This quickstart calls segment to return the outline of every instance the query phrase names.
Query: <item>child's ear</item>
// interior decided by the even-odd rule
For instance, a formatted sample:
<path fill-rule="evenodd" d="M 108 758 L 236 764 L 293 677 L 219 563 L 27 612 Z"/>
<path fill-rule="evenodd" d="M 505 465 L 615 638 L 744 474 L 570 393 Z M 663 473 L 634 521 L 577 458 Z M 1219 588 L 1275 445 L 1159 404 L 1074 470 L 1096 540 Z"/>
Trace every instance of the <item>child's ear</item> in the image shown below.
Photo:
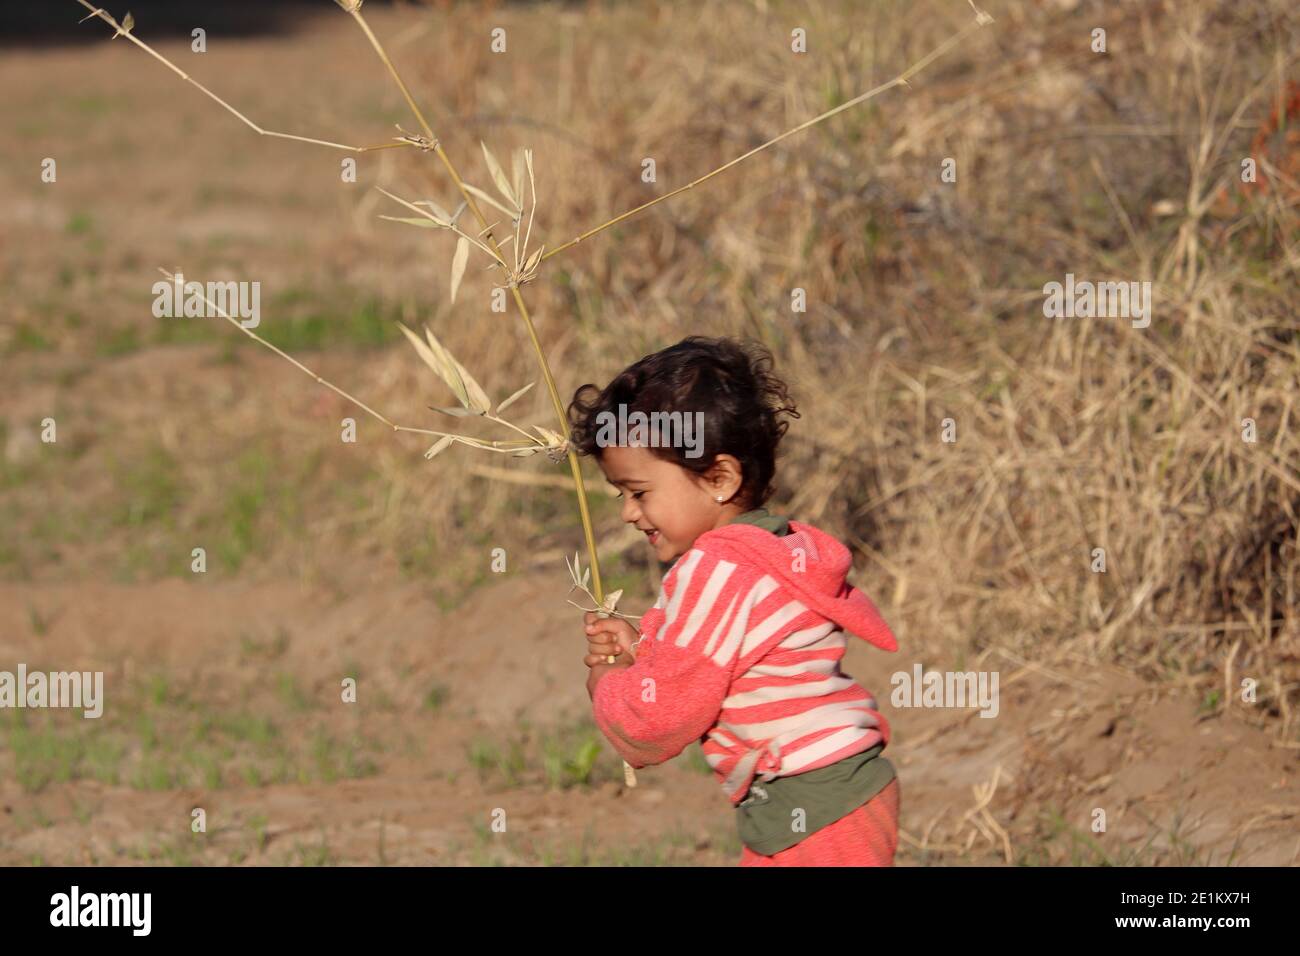
<path fill-rule="evenodd" d="M 711 496 L 715 498 L 720 495 L 724 503 L 730 501 L 740 490 L 743 483 L 743 469 L 738 459 L 728 454 L 720 454 L 704 476 Z"/>

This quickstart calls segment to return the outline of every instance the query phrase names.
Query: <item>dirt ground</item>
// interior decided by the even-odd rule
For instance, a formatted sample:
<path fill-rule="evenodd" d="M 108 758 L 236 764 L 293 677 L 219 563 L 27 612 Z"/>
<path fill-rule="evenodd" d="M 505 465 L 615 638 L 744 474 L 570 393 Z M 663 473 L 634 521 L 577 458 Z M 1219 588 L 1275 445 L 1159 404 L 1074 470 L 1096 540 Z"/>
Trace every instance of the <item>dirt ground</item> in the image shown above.
<path fill-rule="evenodd" d="M 5 477 L 0 515 L 0 666 L 105 671 L 106 716 L 95 722 L 70 713 L 0 713 L 0 865 L 115 864 L 734 865 L 740 853 L 730 808 L 696 748 L 625 788 L 618 759 L 590 723 L 576 612 L 566 604 L 560 550 L 574 546 L 572 531 L 543 534 L 533 556 L 488 573 L 490 540 L 475 542 L 470 553 L 397 554 L 375 535 L 385 473 L 327 459 L 292 496 L 296 442 L 319 421 L 332 427 L 344 406 L 274 357 L 225 343 L 232 330 L 155 336 L 139 304 L 159 265 L 214 269 L 255 261 L 267 283 L 318 289 L 323 310 L 347 288 L 378 288 L 386 301 L 421 288 L 428 249 L 376 224 L 373 195 L 314 186 L 337 178 L 337 157 L 322 155 L 314 172 L 290 146 L 254 137 L 125 42 L 7 51 L 0 64 L 4 198 L 1 204 Z M 1300 751 L 1231 707 L 1206 709 L 1201 694 L 1064 652 L 1032 664 L 996 647 L 960 663 L 923 636 L 900 630 L 897 656 L 851 645 L 844 667 L 877 695 L 894 731 L 887 752 L 902 778 L 901 865 L 1122 864 L 1294 865 L 1300 861 Z M 326 65 L 361 61 L 358 38 L 342 16 L 310 19 L 294 35 L 217 44 L 203 68 L 232 103 L 258 103 L 264 125 L 310 130 L 367 128 L 378 142 L 404 114 L 372 64 L 355 77 Z M 892 706 L 890 676 L 916 664 L 999 671 L 1000 715 Z M 321 372 L 398 397 L 418 373 L 404 351 L 357 346 L 313 353 Z M 381 34 L 424 43 L 405 15 L 378 8 L 370 18 Z M 380 435 L 385 460 L 422 468 L 422 444 Z M 638 611 L 654 600 L 646 573 L 629 562 L 625 605 Z M 32 437 L 45 414 L 59 418 L 64 452 L 39 448 Z M 192 544 L 217 540 L 210 574 L 185 573 Z M 59 159 L 57 192 L 38 183 L 40 159 Z M 334 507 L 325 520 L 295 511 L 297 501 Z M 355 510 L 335 496 L 360 474 Z M 467 585 L 448 601 L 443 564 Z M 340 699 L 346 677 L 358 681 L 355 704 Z M 206 812 L 206 833 L 191 832 L 194 809 Z M 251 446 L 263 457 L 229 472 Z M 169 40 L 160 47 L 179 56 L 189 45 Z"/>
<path fill-rule="evenodd" d="M 0 863 L 109 863 L 156 860 L 183 862 L 463 864 L 611 863 L 728 864 L 738 855 L 732 812 L 696 753 L 639 773 L 638 786 L 628 790 L 607 745 L 587 783 L 571 785 L 547 763 L 549 742 L 562 763 L 576 752 L 571 740 L 592 739 L 570 609 L 553 601 L 554 574 L 526 573 L 480 589 L 464 606 L 445 614 L 416 586 L 373 585 L 353 596 L 291 582 L 199 587 L 175 580 L 146 586 L 4 585 L 1 606 L 6 658 L 68 660 L 105 672 L 107 702 L 144 683 L 142 712 L 172 744 L 142 744 L 139 719 L 124 721 L 120 765 L 125 775 L 202 751 L 255 744 L 252 767 L 313 752 L 318 733 L 353 743 L 374 766 L 302 782 L 267 771 L 265 780 L 223 779 L 221 786 L 113 785 L 94 780 L 53 780 L 33 793 L 7 772 L 0 793 Z M 903 786 L 901 865 L 998 863 L 1293 864 L 1296 860 L 1297 754 L 1230 716 L 1201 721 L 1194 698 L 1153 691 L 1120 672 L 1068 660 L 1053 669 L 992 657 L 980 665 L 1002 674 L 1001 712 L 996 719 L 943 710 L 885 707 L 895 734 L 888 749 Z M 276 725 L 266 740 L 229 733 L 188 738 L 195 712 L 236 713 L 249 706 Z M 844 668 L 883 698 L 894 670 L 910 671 L 917 657 L 884 653 L 852 646 Z M 110 730 L 82 731 L 79 717 L 60 713 L 52 731 L 87 740 L 88 760 Z M 502 625 L 504 608 L 543 608 L 525 631 Z M 340 675 L 359 673 L 357 703 L 340 702 Z M 192 837 L 187 826 L 195 806 L 207 812 L 207 834 Z M 28 606 L 48 623 L 42 636 L 31 635 Z M 1090 832 L 1095 808 L 1106 811 L 1106 833 Z M 497 810 L 505 810 L 506 832 L 489 828 Z M 277 678 L 287 673 L 297 677 L 292 693 Z M 967 812 L 982 804 L 992 819 Z M 169 675 L 161 689 L 150 677 Z"/>

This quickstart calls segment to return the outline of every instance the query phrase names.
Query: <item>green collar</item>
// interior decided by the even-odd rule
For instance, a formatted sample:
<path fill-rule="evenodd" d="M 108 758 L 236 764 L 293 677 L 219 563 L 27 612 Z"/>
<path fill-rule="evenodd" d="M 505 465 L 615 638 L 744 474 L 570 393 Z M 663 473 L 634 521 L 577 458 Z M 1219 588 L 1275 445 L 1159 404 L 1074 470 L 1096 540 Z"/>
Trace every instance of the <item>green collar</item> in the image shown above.
<path fill-rule="evenodd" d="M 783 516 L 772 514 L 762 507 L 745 512 L 728 523 L 755 525 L 779 536 L 789 535 L 789 521 Z"/>

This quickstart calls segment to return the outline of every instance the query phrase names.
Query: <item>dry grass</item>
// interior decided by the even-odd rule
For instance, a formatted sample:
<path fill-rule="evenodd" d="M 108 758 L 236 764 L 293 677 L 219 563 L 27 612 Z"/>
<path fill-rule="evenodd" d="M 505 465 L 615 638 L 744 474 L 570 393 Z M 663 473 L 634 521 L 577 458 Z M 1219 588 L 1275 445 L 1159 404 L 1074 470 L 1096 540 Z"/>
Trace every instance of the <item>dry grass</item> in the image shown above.
<path fill-rule="evenodd" d="M 1227 669 L 1234 689 L 1214 706 L 1238 706 L 1241 677 L 1258 680 L 1256 716 L 1294 740 L 1298 681 L 1300 453 L 1293 416 L 1300 362 L 1294 306 L 1297 184 L 1283 181 L 1270 191 L 1242 187 L 1233 174 L 1295 69 L 1297 17 L 1281 2 L 1239 6 L 1209 4 L 1176 17 L 1173 4 L 1123 4 L 1111 13 L 1108 56 L 1086 49 L 1095 13 L 997 8 L 999 54 L 961 49 L 901 98 L 841 118 L 759 165 L 744 188 L 703 193 L 622 237 L 617 255 L 593 250 L 561 282 L 542 283 L 536 292 L 555 362 L 599 382 L 647 351 L 696 332 L 753 336 L 773 347 L 803 406 L 780 469 L 779 509 L 825 524 L 860 547 L 866 586 L 881 597 L 905 639 L 953 659 L 1000 647 L 1045 658 L 1064 648 L 1118 663 L 1152 679 L 1186 682 L 1221 696 Z M 678 88 L 620 86 L 621 109 L 643 121 L 610 132 L 611 97 L 594 86 L 571 131 L 611 156 L 666 155 L 679 179 L 813 109 L 812 90 L 852 89 L 870 78 L 854 44 L 881 51 L 874 76 L 886 75 L 950 30 L 943 16 L 896 18 L 881 10 L 875 31 L 780 85 L 758 41 L 781 20 L 725 5 L 709 26 L 721 36 L 754 36 L 757 61 L 689 65 L 665 40 L 676 20 L 651 29 L 633 74 L 678 77 Z M 1154 281 L 1156 314 L 1147 330 L 1120 319 L 1044 319 L 1041 286 L 1065 275 Z M 580 221 L 591 210 L 626 206 L 637 185 L 595 180 L 594 196 L 574 192 L 552 161 L 543 191 Z M 608 37 L 583 35 L 559 75 L 603 75 Z M 817 35 L 849 36 L 846 11 L 815 25 Z M 957 158 L 958 184 L 939 182 L 939 161 Z M 810 311 L 790 314 L 790 288 L 806 289 Z M 1106 549 L 1107 573 L 1090 571 L 1094 547 Z M 942 419 L 956 421 L 957 443 L 940 441 Z M 1241 419 L 1255 419 L 1259 441 L 1243 442 Z"/>

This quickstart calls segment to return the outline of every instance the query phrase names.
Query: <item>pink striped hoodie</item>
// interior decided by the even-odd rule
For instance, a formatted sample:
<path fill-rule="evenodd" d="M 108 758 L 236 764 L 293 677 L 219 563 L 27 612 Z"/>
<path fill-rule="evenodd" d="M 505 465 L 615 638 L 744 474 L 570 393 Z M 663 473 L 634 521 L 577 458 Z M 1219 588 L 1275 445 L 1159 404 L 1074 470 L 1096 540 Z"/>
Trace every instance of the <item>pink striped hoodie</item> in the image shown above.
<path fill-rule="evenodd" d="M 839 669 L 848 631 L 889 652 L 898 649 L 895 638 L 869 598 L 845 580 L 852 560 L 844 544 L 813 526 L 791 521 L 789 535 L 779 536 L 750 524 L 729 524 L 703 534 L 666 574 L 657 603 L 644 615 L 634 665 L 607 673 L 597 685 L 592 699 L 596 724 L 632 767 L 663 763 L 697 739 L 731 802 L 741 802 L 755 777 L 765 781 L 817 769 L 889 740 L 889 726 L 871 693 Z"/>

